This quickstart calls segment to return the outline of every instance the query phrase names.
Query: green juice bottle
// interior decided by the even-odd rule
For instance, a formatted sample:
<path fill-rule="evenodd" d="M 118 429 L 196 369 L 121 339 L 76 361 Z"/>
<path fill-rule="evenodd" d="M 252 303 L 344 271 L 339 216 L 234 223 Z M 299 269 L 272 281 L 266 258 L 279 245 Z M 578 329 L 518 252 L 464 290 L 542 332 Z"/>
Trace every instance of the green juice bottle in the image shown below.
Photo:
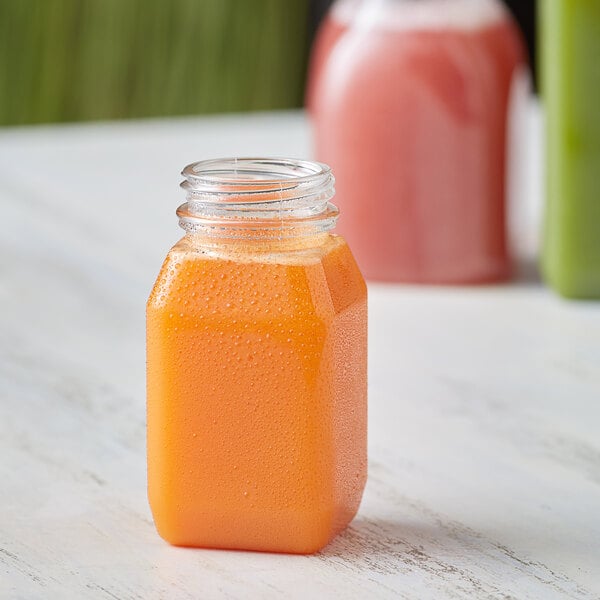
<path fill-rule="evenodd" d="M 600 0 L 540 0 L 541 44 L 541 88 L 546 121 L 546 201 L 545 230 L 542 263 L 545 280 L 561 295 L 571 298 L 600 298 Z"/>

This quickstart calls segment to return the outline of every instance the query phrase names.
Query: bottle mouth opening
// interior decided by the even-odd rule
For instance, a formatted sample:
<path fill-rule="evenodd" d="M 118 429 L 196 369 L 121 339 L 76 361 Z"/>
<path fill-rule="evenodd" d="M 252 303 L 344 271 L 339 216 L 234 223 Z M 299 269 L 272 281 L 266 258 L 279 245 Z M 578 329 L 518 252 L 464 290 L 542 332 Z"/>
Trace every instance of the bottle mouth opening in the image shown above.
<path fill-rule="evenodd" d="M 334 178 L 330 168 L 324 164 L 310 161 L 284 158 L 227 158 L 196 162 L 185 167 L 182 172 L 185 179 L 181 184 L 186 193 L 186 202 L 177 209 L 181 227 L 188 231 L 227 230 L 232 234 L 234 229 L 244 232 L 261 229 L 263 233 L 270 230 L 280 232 L 277 237 L 282 237 L 284 228 L 287 237 L 314 229 L 325 231 L 333 227 L 338 214 L 337 208 L 329 202 L 334 197 Z"/>
<path fill-rule="evenodd" d="M 320 186 L 333 180 L 331 170 L 327 165 L 317 162 L 283 158 L 225 158 L 200 161 L 188 165 L 181 171 L 186 180 L 180 185 L 188 191 L 200 191 L 214 192 L 218 190 L 240 193 L 266 192 L 273 191 L 274 187 L 279 186 L 289 189 L 295 186 L 310 187 Z"/>

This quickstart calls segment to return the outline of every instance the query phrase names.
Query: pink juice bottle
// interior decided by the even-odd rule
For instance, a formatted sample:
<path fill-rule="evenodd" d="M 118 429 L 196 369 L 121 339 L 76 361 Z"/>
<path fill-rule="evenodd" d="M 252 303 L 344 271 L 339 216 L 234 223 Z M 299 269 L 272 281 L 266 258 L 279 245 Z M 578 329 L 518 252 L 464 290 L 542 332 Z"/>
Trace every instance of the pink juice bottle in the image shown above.
<path fill-rule="evenodd" d="M 346 0 L 333 5 L 318 38 L 310 69 L 307 101 L 313 124 L 317 158 L 331 165 L 336 175 L 337 197 L 343 213 L 338 229 L 349 241 L 365 277 L 376 280 L 424 283 L 476 283 L 504 280 L 511 273 L 506 231 L 506 165 L 508 116 L 512 85 L 525 64 L 524 47 L 517 27 L 499 0 Z"/>

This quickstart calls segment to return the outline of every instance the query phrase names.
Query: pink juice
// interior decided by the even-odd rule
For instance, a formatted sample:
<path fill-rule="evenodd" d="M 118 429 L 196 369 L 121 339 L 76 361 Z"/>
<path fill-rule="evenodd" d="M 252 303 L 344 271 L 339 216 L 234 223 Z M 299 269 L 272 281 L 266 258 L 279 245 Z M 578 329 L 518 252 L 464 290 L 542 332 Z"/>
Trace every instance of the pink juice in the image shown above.
<path fill-rule="evenodd" d="M 331 165 L 336 175 L 337 197 L 342 213 L 338 229 L 347 238 L 366 277 L 377 280 L 426 283 L 475 283 L 505 279 L 511 271 L 506 237 L 506 158 L 508 109 L 512 83 L 519 67 L 525 63 L 524 50 L 518 30 L 500 3 L 493 0 L 377 0 L 360 4 L 354 11 L 332 11 L 328 18 L 335 22 L 337 13 L 349 19 L 338 24 L 336 41 L 329 40 L 329 52 L 310 65 L 309 108 L 313 120 L 317 158 Z"/>

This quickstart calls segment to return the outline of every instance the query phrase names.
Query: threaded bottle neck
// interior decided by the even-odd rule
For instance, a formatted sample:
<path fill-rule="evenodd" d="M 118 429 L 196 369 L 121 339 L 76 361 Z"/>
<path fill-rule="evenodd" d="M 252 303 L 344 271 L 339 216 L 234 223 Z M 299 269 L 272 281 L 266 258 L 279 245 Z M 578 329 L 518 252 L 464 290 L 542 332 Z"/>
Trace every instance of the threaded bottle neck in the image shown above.
<path fill-rule="evenodd" d="M 177 209 L 180 225 L 186 232 L 221 238 L 255 240 L 277 240 L 307 236 L 323 233 L 334 227 L 339 211 L 330 201 L 334 195 L 334 178 L 329 167 L 321 163 L 292 159 L 229 158 L 196 162 L 185 167 L 182 173 L 185 179 L 180 185 L 186 192 L 186 202 Z"/>

